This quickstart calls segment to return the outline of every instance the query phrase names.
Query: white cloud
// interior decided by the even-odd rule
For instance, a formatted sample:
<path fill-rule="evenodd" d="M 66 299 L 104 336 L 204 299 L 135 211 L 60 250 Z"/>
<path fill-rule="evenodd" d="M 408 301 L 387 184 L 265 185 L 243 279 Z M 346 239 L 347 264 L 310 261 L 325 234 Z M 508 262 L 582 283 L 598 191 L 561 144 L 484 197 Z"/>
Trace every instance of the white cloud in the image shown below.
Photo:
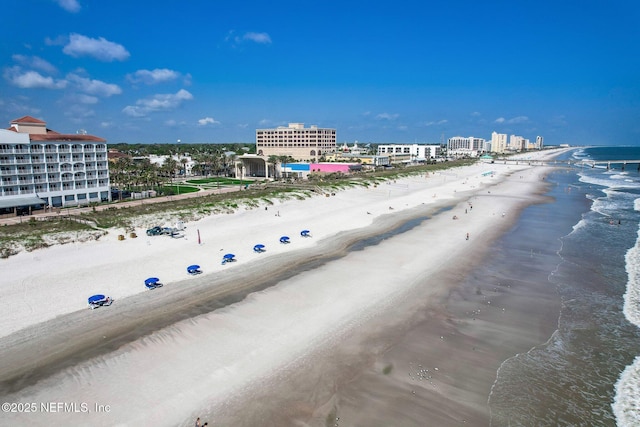
<path fill-rule="evenodd" d="M 78 103 L 87 104 L 94 104 L 98 103 L 99 99 L 95 96 L 88 95 L 84 94 L 76 94 L 71 97 L 71 100 Z"/>
<path fill-rule="evenodd" d="M 80 91 L 90 94 L 107 97 L 114 95 L 121 94 L 122 92 L 121 88 L 117 85 L 103 82 L 98 80 L 94 80 L 70 73 L 66 76 L 68 80 L 76 85 Z"/>
<path fill-rule="evenodd" d="M 210 117 L 205 117 L 207 118 L 200 119 L 198 120 L 198 124 L 201 126 L 205 126 L 211 124 L 220 124 L 220 122 Z"/>
<path fill-rule="evenodd" d="M 500 123 L 500 124 L 504 123 L 509 124 L 516 124 L 525 123 L 529 121 L 529 118 L 526 116 L 519 116 L 509 119 L 505 119 L 504 117 L 500 117 L 494 121 L 496 122 L 494 123 Z"/>
<path fill-rule="evenodd" d="M 425 122 L 424 125 L 425 126 L 430 126 L 446 124 L 449 121 L 445 119 L 441 119 L 443 120 Z"/>
<path fill-rule="evenodd" d="M 56 80 L 51 77 L 46 77 L 35 71 L 24 71 L 24 73 L 20 67 L 17 66 L 5 69 L 3 76 L 10 83 L 15 86 L 22 88 L 35 88 L 58 89 L 64 89 L 67 85 L 67 81 L 63 80 Z"/>
<path fill-rule="evenodd" d="M 261 33 L 255 32 L 247 32 L 242 35 L 235 35 L 235 30 L 230 30 L 224 40 L 229 43 L 234 47 L 245 42 L 252 42 L 260 44 L 271 44 L 272 41 L 268 33 L 262 32 Z"/>
<path fill-rule="evenodd" d="M 73 57 L 90 56 L 102 61 L 109 62 L 116 60 L 123 61 L 129 58 L 130 54 L 122 45 L 109 41 L 102 37 L 97 39 L 91 38 L 78 34 L 70 34 L 69 42 L 63 49 L 64 53 Z"/>
<path fill-rule="evenodd" d="M 472 111 L 471 116 L 476 117 L 482 116 L 481 115 L 481 113 L 476 111 L 477 112 L 473 112 Z"/>
<path fill-rule="evenodd" d="M 56 73 L 57 71 L 56 67 L 55 67 L 47 61 L 43 59 L 36 56 L 28 56 L 16 54 L 11 57 L 14 61 L 25 67 L 38 69 L 47 73 L 52 74 Z"/>
<path fill-rule="evenodd" d="M 270 37 L 268 33 L 264 33 L 248 32 L 243 35 L 242 39 L 245 40 L 252 41 L 256 43 L 263 44 L 269 44 L 272 42 Z"/>
<path fill-rule="evenodd" d="M 525 123 L 529 121 L 529 118 L 526 116 L 518 116 L 508 120 L 507 123 L 512 124 L 514 124 Z"/>
<path fill-rule="evenodd" d="M 161 83 L 169 81 L 174 80 L 180 77 L 180 73 L 172 70 L 166 69 L 161 69 L 147 70 L 143 69 L 137 71 L 134 73 L 127 76 L 128 79 L 133 83 L 142 83 L 150 85 Z"/>
<path fill-rule="evenodd" d="M 45 45 L 50 46 L 62 46 L 66 44 L 68 40 L 65 36 L 61 35 L 53 39 L 52 39 L 48 37 L 45 38 Z"/>
<path fill-rule="evenodd" d="M 150 98 L 137 100 L 135 106 L 128 106 L 123 109 L 123 113 L 133 117 L 143 117 L 153 112 L 173 110 L 179 106 L 185 101 L 193 99 L 193 95 L 184 89 L 182 89 L 174 94 L 157 94 Z"/>
<path fill-rule="evenodd" d="M 59 6 L 69 12 L 75 13 L 80 11 L 81 7 L 78 1 L 76 0 L 54 0 Z"/>
<path fill-rule="evenodd" d="M 391 114 L 384 112 L 386 113 L 381 113 L 375 116 L 377 117 L 374 117 L 378 120 L 394 120 L 398 118 L 399 116 L 399 114 Z"/>

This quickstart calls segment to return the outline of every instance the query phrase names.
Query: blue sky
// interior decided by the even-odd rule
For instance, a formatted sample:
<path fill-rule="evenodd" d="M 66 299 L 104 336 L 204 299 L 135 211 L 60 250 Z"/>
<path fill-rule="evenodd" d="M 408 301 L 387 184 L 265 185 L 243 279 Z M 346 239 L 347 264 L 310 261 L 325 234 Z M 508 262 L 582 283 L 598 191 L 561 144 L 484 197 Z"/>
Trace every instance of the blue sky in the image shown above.
<path fill-rule="evenodd" d="M 7 128 L 11 120 L 27 114 L 46 121 L 51 129 L 70 134 L 83 129 L 110 142 L 255 142 L 255 129 L 300 122 L 337 129 L 338 142 L 436 142 L 454 136 L 490 137 L 492 131 L 520 135 L 532 139 L 542 134 L 546 144 L 601 145 L 639 145 L 640 141 L 640 4 L 637 0 L 586 1 L 542 0 L 481 1 L 473 0 L 369 2 L 337 1 L 267 1 L 157 0 L 153 2 L 110 0 L 4 0 L 0 26 L 0 126 Z"/>

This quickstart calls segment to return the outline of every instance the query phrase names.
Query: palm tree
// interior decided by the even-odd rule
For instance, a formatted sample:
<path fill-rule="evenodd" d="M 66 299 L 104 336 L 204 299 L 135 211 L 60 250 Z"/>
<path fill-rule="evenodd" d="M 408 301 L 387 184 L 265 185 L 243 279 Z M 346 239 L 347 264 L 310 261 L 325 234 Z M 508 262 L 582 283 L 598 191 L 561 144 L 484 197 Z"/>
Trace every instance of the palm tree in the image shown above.
<path fill-rule="evenodd" d="M 183 157 L 180 160 L 180 162 L 182 166 L 182 174 L 185 178 L 187 174 L 186 171 L 186 166 L 189 161 L 187 158 Z"/>
<path fill-rule="evenodd" d="M 163 168 L 168 174 L 172 179 L 175 178 L 175 172 L 178 167 L 178 162 L 172 157 L 168 157 L 165 161 L 163 165 Z"/>

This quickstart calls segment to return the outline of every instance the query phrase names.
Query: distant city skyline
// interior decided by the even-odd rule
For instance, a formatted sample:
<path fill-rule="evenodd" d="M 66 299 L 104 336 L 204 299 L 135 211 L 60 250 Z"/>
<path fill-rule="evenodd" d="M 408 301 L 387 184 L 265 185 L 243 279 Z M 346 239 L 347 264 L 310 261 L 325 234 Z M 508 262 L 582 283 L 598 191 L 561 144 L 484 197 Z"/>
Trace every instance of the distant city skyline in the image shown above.
<path fill-rule="evenodd" d="M 627 0 L 573 3 L 538 1 L 489 1 L 361 3 L 327 1 L 313 4 L 289 1 L 220 3 L 197 0 L 182 2 L 159 0 L 152 5 L 128 1 L 90 2 L 86 0 L 5 0 L 0 29 L 0 127 L 7 128 L 11 120 L 27 115 L 46 121 L 50 128 L 65 134 L 83 131 L 106 139 L 108 143 L 202 143 L 255 142 L 256 129 L 283 126 L 294 122 L 337 130 L 337 143 L 435 143 L 456 136 L 490 139 L 493 132 L 519 135 L 531 140 L 543 134 L 546 145 L 639 145 L 640 135 L 640 4 Z"/>

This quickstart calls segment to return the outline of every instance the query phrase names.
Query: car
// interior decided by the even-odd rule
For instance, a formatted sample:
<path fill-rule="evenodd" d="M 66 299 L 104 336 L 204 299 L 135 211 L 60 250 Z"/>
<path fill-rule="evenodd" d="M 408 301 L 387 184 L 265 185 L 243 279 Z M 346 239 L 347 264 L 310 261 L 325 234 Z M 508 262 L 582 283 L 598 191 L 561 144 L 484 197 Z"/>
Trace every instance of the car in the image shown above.
<path fill-rule="evenodd" d="M 147 230 L 146 233 L 149 236 L 154 236 L 163 234 L 163 229 L 160 227 L 158 225 Z"/>

